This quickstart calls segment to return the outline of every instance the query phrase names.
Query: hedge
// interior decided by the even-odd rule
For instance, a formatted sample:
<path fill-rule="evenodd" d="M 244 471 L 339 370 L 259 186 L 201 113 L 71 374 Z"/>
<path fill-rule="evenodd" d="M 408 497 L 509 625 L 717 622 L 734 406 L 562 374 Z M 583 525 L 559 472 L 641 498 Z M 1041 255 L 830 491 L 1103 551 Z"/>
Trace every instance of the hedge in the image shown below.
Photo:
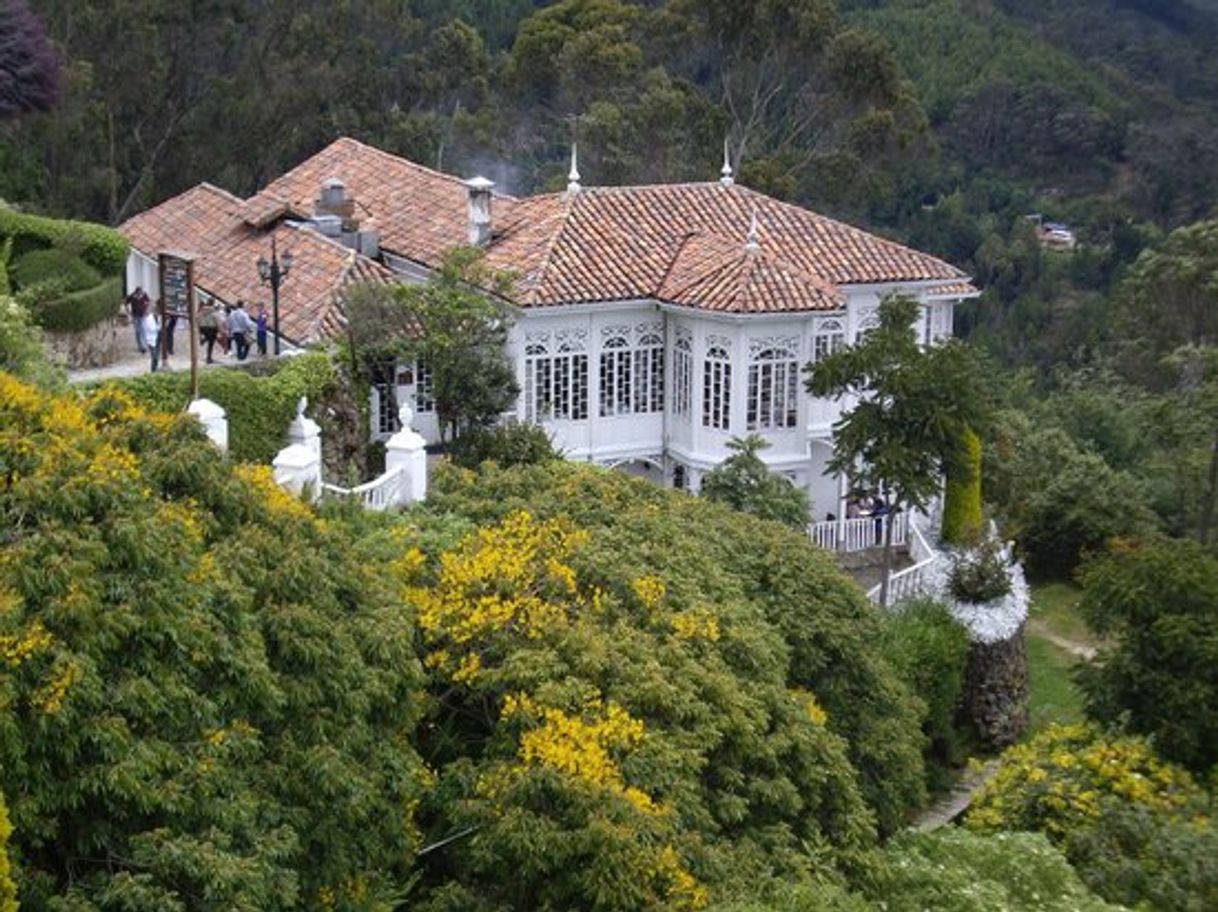
<path fill-rule="evenodd" d="M 980 438 L 971 430 L 965 430 L 963 444 L 968 456 L 968 476 L 949 475 L 946 483 L 943 521 L 941 534 L 944 541 L 957 544 L 967 542 L 982 532 L 983 520 L 981 488 L 982 474 L 982 450 Z"/>
<path fill-rule="evenodd" d="M 97 286 L 102 280 L 102 275 L 82 259 L 69 251 L 56 248 L 48 248 L 31 251 L 17 258 L 9 265 L 8 270 L 14 285 L 19 290 L 50 280 L 61 280 L 70 292 L 80 291 Z"/>
<path fill-rule="evenodd" d="M 129 246 L 125 238 L 115 230 L 99 224 L 70 220 L 60 220 L 18 212 L 10 209 L 0 208 L 0 239 L 11 238 L 13 242 L 12 256 L 19 256 L 30 251 L 50 247 L 60 247 L 78 254 L 86 262 L 104 275 L 122 275 L 125 269 Z"/>
<path fill-rule="evenodd" d="M 79 332 L 90 328 L 103 320 L 116 316 L 122 307 L 122 278 L 112 277 L 91 288 L 64 294 L 61 286 L 45 284 L 34 288 L 32 297 L 23 293 L 18 298 L 29 307 L 34 320 L 47 331 L 60 333 Z M 38 297 L 38 290 L 49 287 L 53 292 L 44 299 Z"/>
<path fill-rule="evenodd" d="M 336 381 L 336 373 L 326 353 L 312 352 L 279 361 L 278 369 L 266 376 L 254 376 L 237 368 L 217 368 L 203 371 L 200 376 L 200 395 L 217 403 L 226 410 L 229 423 L 230 454 L 234 460 L 269 464 L 286 443 L 286 433 L 302 394 L 315 404 Z M 185 372 L 161 372 L 105 383 L 123 389 L 148 408 L 168 412 L 182 411 L 189 402 L 189 374 Z"/>

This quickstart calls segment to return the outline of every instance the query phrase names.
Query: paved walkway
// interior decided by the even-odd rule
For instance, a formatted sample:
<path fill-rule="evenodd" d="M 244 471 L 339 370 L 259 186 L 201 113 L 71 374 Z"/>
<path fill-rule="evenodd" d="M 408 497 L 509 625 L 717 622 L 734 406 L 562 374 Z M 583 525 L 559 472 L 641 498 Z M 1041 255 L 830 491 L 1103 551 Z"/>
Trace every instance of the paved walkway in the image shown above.
<path fill-rule="evenodd" d="M 910 827 L 920 832 L 928 832 L 950 824 L 963 815 L 971 804 L 974 797 L 997 772 L 1000 761 L 996 758 L 989 761 L 981 768 L 968 770 L 952 790 L 922 812 L 911 822 Z"/>
<path fill-rule="evenodd" d="M 1049 642 L 1078 659 L 1085 661 L 1089 661 L 1095 658 L 1098 652 L 1097 648 L 1091 644 L 1065 637 L 1052 631 L 1050 627 L 1040 618 L 1030 617 L 1027 623 L 1027 629 L 1028 633 Z"/>
<path fill-rule="evenodd" d="M 104 367 L 70 370 L 68 376 L 70 383 L 83 384 L 137 376 L 150 372 L 151 359 L 149 354 L 139 352 L 135 345 L 134 333 L 130 326 L 120 327 L 122 352 L 121 357 L 113 363 Z M 175 354 L 160 365 L 157 370 L 188 371 L 190 367 L 188 326 L 185 320 L 179 320 L 174 335 Z M 215 365 L 235 365 L 240 363 L 235 356 L 235 348 L 228 354 L 224 353 L 217 342 L 213 354 Z M 200 343 L 200 366 L 205 368 L 205 347 Z M 255 346 L 251 346 L 251 353 L 246 361 L 259 359 Z"/>

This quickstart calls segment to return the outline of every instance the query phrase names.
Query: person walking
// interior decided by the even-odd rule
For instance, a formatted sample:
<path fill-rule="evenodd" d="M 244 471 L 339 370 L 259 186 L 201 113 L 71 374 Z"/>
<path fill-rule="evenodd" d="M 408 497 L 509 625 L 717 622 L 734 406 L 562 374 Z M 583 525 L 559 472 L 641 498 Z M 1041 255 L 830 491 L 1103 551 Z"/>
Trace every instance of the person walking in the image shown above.
<path fill-rule="evenodd" d="M 232 311 L 231 305 L 225 304 L 223 308 L 223 315 L 217 310 L 217 318 L 219 326 L 218 336 L 218 340 L 224 354 L 229 355 L 231 348 L 231 336 L 229 330 L 229 321 Z"/>
<path fill-rule="evenodd" d="M 244 308 L 244 301 L 238 300 L 233 311 L 228 318 L 229 329 L 233 344 L 236 349 L 236 353 L 238 361 L 245 361 L 249 351 L 249 335 L 254 326 Z"/>
<path fill-rule="evenodd" d="M 218 337 L 220 321 L 215 302 L 211 301 L 205 306 L 199 318 L 199 331 L 206 350 L 206 364 L 214 363 L 213 355 L 214 347 Z"/>
<path fill-rule="evenodd" d="M 259 303 L 256 318 L 256 337 L 258 352 L 261 357 L 267 356 L 268 328 L 268 317 L 265 304 Z"/>
<path fill-rule="evenodd" d="M 139 353 L 145 353 L 148 347 L 144 331 L 144 318 L 152 306 L 147 293 L 138 285 L 125 299 L 126 304 L 134 330 L 135 339 Z"/>
<path fill-rule="evenodd" d="M 157 372 L 160 361 L 160 333 L 161 325 L 160 320 L 153 307 L 148 307 L 141 319 L 142 336 L 147 346 L 147 350 L 150 354 L 150 372 Z"/>

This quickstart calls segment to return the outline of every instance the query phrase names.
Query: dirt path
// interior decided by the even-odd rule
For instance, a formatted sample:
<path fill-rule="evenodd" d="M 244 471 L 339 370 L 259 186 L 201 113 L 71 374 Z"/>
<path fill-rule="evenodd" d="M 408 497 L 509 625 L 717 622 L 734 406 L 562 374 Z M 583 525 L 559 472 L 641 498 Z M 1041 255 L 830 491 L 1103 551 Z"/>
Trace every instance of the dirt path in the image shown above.
<path fill-rule="evenodd" d="M 928 832 L 950 824 L 967 810 L 975 796 L 996 773 L 1000 763 L 996 758 L 989 761 L 979 769 L 968 771 L 951 791 L 922 812 L 911 822 L 910 827 L 920 832 Z"/>
<path fill-rule="evenodd" d="M 1049 642 L 1073 656 L 1084 661 L 1089 661 L 1095 658 L 1098 651 L 1095 646 L 1088 643 L 1068 638 L 1052 631 L 1042 619 L 1030 616 L 1027 623 L 1027 632 Z"/>

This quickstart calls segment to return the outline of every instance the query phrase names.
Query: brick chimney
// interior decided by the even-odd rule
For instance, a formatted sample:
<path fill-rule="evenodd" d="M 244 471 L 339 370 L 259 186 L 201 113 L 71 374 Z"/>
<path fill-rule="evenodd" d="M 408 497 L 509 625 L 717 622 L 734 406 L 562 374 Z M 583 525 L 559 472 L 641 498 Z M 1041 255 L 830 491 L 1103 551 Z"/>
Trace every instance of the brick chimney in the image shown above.
<path fill-rule="evenodd" d="M 344 182 L 336 177 L 332 177 L 323 182 L 319 196 L 314 203 L 314 216 L 335 216 L 341 219 L 341 231 L 346 232 L 358 231 L 359 221 L 355 215 L 355 200 L 347 192 Z"/>
<path fill-rule="evenodd" d="M 484 246 L 490 242 L 492 233 L 492 204 L 494 183 L 485 177 L 477 176 L 463 182 L 468 190 L 468 238 L 470 246 Z"/>

